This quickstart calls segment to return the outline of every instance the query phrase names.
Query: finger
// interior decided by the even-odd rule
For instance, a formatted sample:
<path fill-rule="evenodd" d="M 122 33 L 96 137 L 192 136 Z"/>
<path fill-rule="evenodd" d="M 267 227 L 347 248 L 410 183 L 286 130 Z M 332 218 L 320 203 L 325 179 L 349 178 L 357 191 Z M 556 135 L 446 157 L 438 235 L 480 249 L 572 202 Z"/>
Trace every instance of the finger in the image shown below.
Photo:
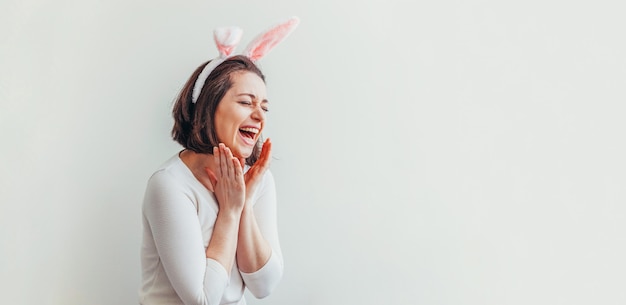
<path fill-rule="evenodd" d="M 264 171 L 267 169 L 271 160 L 271 152 L 272 144 L 268 137 L 263 146 L 261 154 L 261 155 L 258 161 L 258 166 L 259 170 Z"/>
<path fill-rule="evenodd" d="M 232 159 L 234 172 L 234 176 L 238 178 L 240 178 L 243 174 L 243 168 L 241 164 L 241 159 L 238 159 L 234 157 Z"/>
<path fill-rule="evenodd" d="M 266 159 L 268 160 L 267 162 L 271 161 L 272 143 L 270 139 L 268 138 L 265 144 L 263 145 L 267 146 L 264 148 L 264 150 L 266 153 Z"/>
<path fill-rule="evenodd" d="M 217 178 L 215 174 L 207 167 L 205 167 L 205 170 L 209 177 L 210 182 L 213 188 L 213 190 L 215 190 L 217 183 Z"/>
<path fill-rule="evenodd" d="M 268 138 L 264 141 L 259 158 L 255 163 L 245 174 L 246 182 L 250 181 L 254 178 L 263 174 L 267 169 L 269 164 L 271 153 L 271 148 L 272 144 L 270 139 Z"/>
<path fill-rule="evenodd" d="M 239 158 L 240 166 L 241 164 L 242 169 L 244 168 L 246 163 L 244 162 L 246 162 L 244 158 Z"/>
<path fill-rule="evenodd" d="M 225 147 L 225 163 L 229 177 L 234 177 L 235 173 L 234 167 L 232 161 L 233 157 L 234 158 L 231 151 L 228 147 Z"/>
<path fill-rule="evenodd" d="M 226 149 L 225 145 L 222 143 L 219 144 L 220 152 L 220 163 L 221 173 L 222 177 L 226 177 L 229 175 L 227 166 L 226 153 L 225 149 Z"/>
<path fill-rule="evenodd" d="M 264 143 L 262 147 L 261 154 L 259 159 L 263 161 L 263 162 L 267 162 L 268 161 L 265 161 L 270 159 L 271 151 L 272 144 L 270 139 L 268 137 Z"/>
<path fill-rule="evenodd" d="M 219 147 L 215 146 L 217 147 L 213 147 L 213 152 L 215 168 L 217 172 L 217 174 L 216 176 L 222 177 L 222 172 L 220 164 L 220 151 Z"/>
<path fill-rule="evenodd" d="M 263 162 L 259 159 L 245 174 L 245 181 L 248 182 L 252 182 L 264 175 L 264 174 L 268 168 L 268 162 Z"/>
<path fill-rule="evenodd" d="M 261 151 L 257 160 L 251 167 L 247 172 L 251 173 L 257 170 L 262 164 L 266 162 L 265 160 L 268 158 L 268 154 L 271 149 L 271 143 L 269 143 L 269 138 L 264 141 L 264 142 L 262 146 Z M 269 144 L 269 149 L 268 146 L 268 142 Z"/>

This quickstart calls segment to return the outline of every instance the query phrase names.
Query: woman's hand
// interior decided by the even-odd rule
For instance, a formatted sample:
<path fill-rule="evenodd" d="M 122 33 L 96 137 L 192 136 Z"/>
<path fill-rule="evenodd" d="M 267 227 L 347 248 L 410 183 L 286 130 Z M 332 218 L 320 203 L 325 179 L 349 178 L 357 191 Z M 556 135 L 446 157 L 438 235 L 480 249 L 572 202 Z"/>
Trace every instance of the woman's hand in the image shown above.
<path fill-rule="evenodd" d="M 220 142 L 219 147 L 214 147 L 213 154 L 215 162 L 216 174 L 209 169 L 205 168 L 209 177 L 220 208 L 223 211 L 240 213 L 243 208 L 245 202 L 246 188 L 242 167 L 238 159 L 233 156 L 229 148 Z"/>
<path fill-rule="evenodd" d="M 244 175 L 245 185 L 245 192 L 246 196 L 245 199 L 246 201 L 251 200 L 264 174 L 269 167 L 270 162 L 271 158 L 271 142 L 269 138 L 265 140 L 265 141 L 262 147 L 261 153 L 258 160 L 255 163 Z M 240 159 L 241 164 L 242 168 L 245 164 L 245 159 Z"/>

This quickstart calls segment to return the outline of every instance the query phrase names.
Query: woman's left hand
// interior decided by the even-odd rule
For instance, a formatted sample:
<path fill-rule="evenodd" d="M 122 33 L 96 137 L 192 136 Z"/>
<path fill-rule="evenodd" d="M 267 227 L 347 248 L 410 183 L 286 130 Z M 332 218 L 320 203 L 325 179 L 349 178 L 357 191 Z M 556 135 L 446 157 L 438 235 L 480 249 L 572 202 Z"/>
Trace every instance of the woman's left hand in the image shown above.
<path fill-rule="evenodd" d="M 255 163 L 244 175 L 244 179 L 246 187 L 246 201 L 250 200 L 254 194 L 264 174 L 269 167 L 270 162 L 271 158 L 271 142 L 269 138 L 267 138 L 264 143 L 259 158 Z M 240 159 L 243 168 L 245 164 L 245 159 L 241 158 Z"/>

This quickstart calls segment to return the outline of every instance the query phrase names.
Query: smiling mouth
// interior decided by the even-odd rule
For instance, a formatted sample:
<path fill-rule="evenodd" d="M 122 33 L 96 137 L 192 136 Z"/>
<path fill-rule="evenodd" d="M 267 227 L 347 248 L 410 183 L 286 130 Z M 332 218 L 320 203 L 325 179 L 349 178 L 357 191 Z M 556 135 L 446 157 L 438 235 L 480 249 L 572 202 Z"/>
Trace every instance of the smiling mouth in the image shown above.
<path fill-rule="evenodd" d="M 258 133 L 259 133 L 259 129 L 250 127 L 245 127 L 247 128 L 240 128 L 239 131 L 243 138 L 245 139 L 249 139 L 251 143 L 254 143 L 254 139 L 255 140 Z"/>

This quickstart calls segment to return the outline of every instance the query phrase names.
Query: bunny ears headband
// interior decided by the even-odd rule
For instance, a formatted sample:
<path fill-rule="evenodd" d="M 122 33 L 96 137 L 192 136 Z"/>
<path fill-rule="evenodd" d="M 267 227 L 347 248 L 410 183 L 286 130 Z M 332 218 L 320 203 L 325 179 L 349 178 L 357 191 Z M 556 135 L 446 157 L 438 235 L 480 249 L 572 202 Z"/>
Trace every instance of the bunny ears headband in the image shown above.
<path fill-rule="evenodd" d="M 242 34 L 242 30 L 237 27 L 222 27 L 214 30 L 214 40 L 220 55 L 207 64 L 197 78 L 192 91 L 192 103 L 196 103 L 202 89 L 206 80 L 212 71 L 219 65 L 236 54 L 231 55 L 241 38 Z M 292 32 L 299 23 L 298 17 L 293 17 L 274 26 L 262 33 L 250 42 L 241 54 L 247 57 L 254 63 L 264 56 Z"/>

